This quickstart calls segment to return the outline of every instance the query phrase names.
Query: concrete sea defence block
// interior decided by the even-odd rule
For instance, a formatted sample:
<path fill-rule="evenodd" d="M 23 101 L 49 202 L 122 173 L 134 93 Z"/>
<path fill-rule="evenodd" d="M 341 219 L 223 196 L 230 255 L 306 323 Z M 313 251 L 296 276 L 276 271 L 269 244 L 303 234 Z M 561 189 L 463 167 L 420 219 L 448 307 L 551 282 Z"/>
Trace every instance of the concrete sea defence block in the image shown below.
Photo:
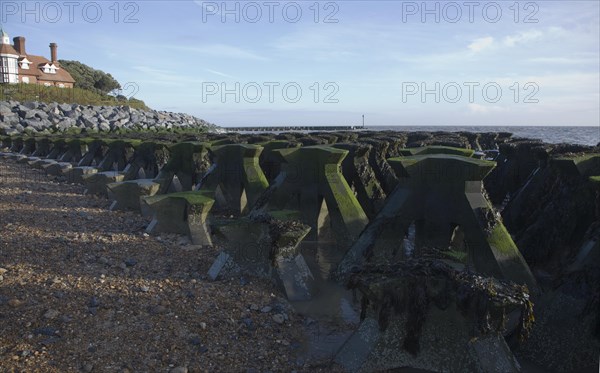
<path fill-rule="evenodd" d="M 207 228 L 206 221 L 208 214 L 214 203 L 213 199 L 200 192 L 188 191 L 163 195 L 144 197 L 141 198 L 141 204 L 147 206 L 153 212 L 153 219 L 146 231 L 149 233 L 158 232 L 176 233 L 188 235 L 194 245 L 211 246 L 212 244 L 211 238 Z"/>
<path fill-rule="evenodd" d="M 63 174 L 65 177 L 67 182 L 71 183 L 84 184 L 84 177 L 90 175 L 97 173 L 99 171 L 95 167 L 87 166 L 79 166 L 77 167 L 73 167 L 69 169 L 63 170 Z"/>
<path fill-rule="evenodd" d="M 237 215 L 248 212 L 267 188 L 268 182 L 259 164 L 259 157 L 263 148 L 257 145 L 236 144 L 230 145 L 213 146 L 211 150 L 215 158 L 215 167 L 207 176 L 200 189 L 215 192 L 216 209 L 229 211 Z"/>
<path fill-rule="evenodd" d="M 110 207 L 111 210 L 128 210 L 140 212 L 141 211 L 140 202 L 140 197 L 153 196 L 158 192 L 160 185 L 151 179 L 138 179 L 134 180 L 112 183 L 106 185 L 109 198 L 113 200 L 113 202 Z"/>
<path fill-rule="evenodd" d="M 257 216 L 212 222 L 214 239 L 223 249 L 211 267 L 208 274 L 211 279 L 215 279 L 223 274 L 241 272 L 272 279 L 286 295 L 289 300 L 310 300 L 315 287 L 314 278 L 299 249 L 299 245 L 309 232 L 311 228 L 295 220 L 282 220 L 276 219 L 269 215 Z"/>
<path fill-rule="evenodd" d="M 74 166 L 70 162 L 66 162 L 46 161 L 44 165 L 42 167 L 47 174 L 53 176 L 63 176 L 65 172 L 66 172 Z"/>
<path fill-rule="evenodd" d="M 416 251 L 412 254 L 403 254 L 403 250 L 398 250 L 400 258 L 407 259 L 407 255 L 417 256 L 422 255 L 422 251 L 433 247 L 445 251 L 451 246 L 452 231 L 458 228 L 464 233 L 463 243 L 468 249 L 463 265 L 473 265 L 476 271 L 491 276 L 508 279 L 528 286 L 532 292 L 536 292 L 537 284 L 527 264 L 486 197 L 482 193 L 482 180 L 494 166 L 492 162 L 455 155 L 433 154 L 393 158 L 388 161 L 399 177 L 399 185 L 387 199 L 386 204 L 374 220 L 370 223 L 342 261 L 338 270 L 341 273 L 347 273 L 354 267 L 364 265 L 368 257 L 373 261 L 384 262 L 391 259 L 390 252 L 385 248 L 395 245 L 403 245 L 402 239 L 411 225 L 416 223 Z M 403 232 L 399 238 L 397 232 Z"/>
<path fill-rule="evenodd" d="M 106 171 L 104 172 L 99 172 L 83 175 L 82 176 L 82 181 L 86 188 L 83 194 L 91 194 L 103 196 L 108 197 L 107 185 L 113 183 L 123 182 L 125 176 L 124 173 L 117 171 Z"/>
<path fill-rule="evenodd" d="M 390 265 L 365 268 L 351 277 L 348 282 L 348 286 L 359 291 L 362 298 L 361 325 L 336 355 L 336 361 L 350 371 L 367 372 L 408 367 L 430 371 L 519 372 L 520 366 L 505 342 L 503 333 L 513 332 L 505 329 L 505 318 L 513 314 L 518 316 L 519 321 L 514 332 L 526 340 L 531 330 L 533 310 L 527 291 L 524 287 L 454 270 L 442 261 L 417 260 Z"/>
<path fill-rule="evenodd" d="M 159 174 L 156 178 L 161 184 L 161 188 L 159 194 L 167 193 L 175 176 L 180 181 L 182 191 L 189 191 L 195 189 L 207 172 L 211 166 L 209 158 L 209 144 L 197 142 L 183 142 L 172 145 L 169 149 L 170 153 L 169 160 L 161 170 Z"/>

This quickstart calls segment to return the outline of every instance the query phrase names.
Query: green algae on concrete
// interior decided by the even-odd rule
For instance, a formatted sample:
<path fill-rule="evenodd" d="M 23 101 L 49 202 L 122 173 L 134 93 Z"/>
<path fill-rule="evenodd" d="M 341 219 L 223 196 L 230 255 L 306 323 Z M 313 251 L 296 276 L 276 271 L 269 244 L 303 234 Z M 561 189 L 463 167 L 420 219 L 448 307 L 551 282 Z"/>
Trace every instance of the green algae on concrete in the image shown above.
<path fill-rule="evenodd" d="M 106 186 L 109 197 L 113 202 L 110 207 L 110 210 L 122 210 L 141 211 L 140 198 L 155 195 L 158 191 L 160 185 L 156 183 L 151 179 L 138 179 L 136 180 L 132 180 L 107 184 Z"/>
<path fill-rule="evenodd" d="M 191 142 L 183 142 L 170 146 L 170 155 L 169 160 L 166 165 L 162 168 L 155 180 L 162 185 L 158 193 L 162 194 L 167 192 L 171 186 L 174 177 L 176 176 L 180 183 L 182 191 L 188 191 L 194 189 L 208 170 L 210 166 L 208 155 L 209 147 L 207 143 Z"/>
<path fill-rule="evenodd" d="M 368 226 L 341 263 L 339 269 L 340 273 L 349 273 L 353 267 L 365 265 L 369 261 L 375 263 L 388 262 L 392 251 L 403 260 L 411 256 L 419 256 L 421 248 L 434 247 L 446 250 L 450 245 L 453 227 L 459 226 L 464 235 L 465 245 L 468 249 L 468 262 L 473 264 L 477 272 L 490 276 L 511 280 L 529 287 L 533 293 L 537 288 L 536 282 L 521 254 L 482 191 L 482 180 L 491 171 L 495 164 L 488 161 L 454 155 L 432 154 L 393 158 L 389 163 L 400 178 L 400 183 L 394 192 L 386 199 L 386 204 L 378 215 Z M 404 245 L 403 239 L 410 225 L 416 222 L 417 233 L 415 241 L 416 245 L 414 254 L 406 254 L 396 248 Z"/>
<path fill-rule="evenodd" d="M 269 182 L 272 182 L 280 172 L 281 168 L 281 158 L 274 152 L 279 149 L 295 148 L 300 146 L 300 143 L 287 140 L 272 140 L 256 143 L 264 148 L 260 156 L 259 161 L 260 166 Z"/>
<path fill-rule="evenodd" d="M 84 194 L 92 194 L 107 197 L 108 193 L 106 187 L 109 184 L 124 181 L 125 175 L 123 171 L 133 156 L 134 152 L 134 147 L 141 143 L 137 141 L 119 140 L 110 139 L 105 141 L 107 145 L 107 149 L 102 160 L 97 165 L 97 172 L 91 172 L 82 176 L 83 183 L 86 187 Z"/>
<path fill-rule="evenodd" d="M 400 156 L 426 155 L 435 154 L 457 155 L 467 157 L 472 157 L 475 152 L 473 149 L 469 149 L 461 148 L 446 146 L 435 145 L 426 146 L 415 148 L 407 148 L 399 149 L 398 152 Z"/>
<path fill-rule="evenodd" d="M 107 145 L 105 141 L 98 139 L 84 139 L 84 141 L 87 145 L 87 151 L 81 158 L 75 167 L 70 168 L 63 173 L 67 182 L 82 184 L 84 183 L 84 176 L 94 174 L 98 172 L 97 168 L 92 166 L 98 164 L 103 159 L 107 149 Z"/>
<path fill-rule="evenodd" d="M 16 137 L 12 137 L 10 151 L 14 153 L 18 153 L 22 150 L 24 142 L 23 137 L 19 136 L 14 136 Z"/>
<path fill-rule="evenodd" d="M 200 143 L 184 142 L 172 146 L 167 151 L 164 144 L 144 143 L 138 146 L 132 162 L 125 171 L 123 186 L 118 183 L 111 184 L 109 188 L 110 194 L 116 198 L 134 198 L 134 185 L 139 184 L 140 191 L 137 197 L 150 196 L 167 193 L 171 191 L 180 192 L 190 191 L 200 181 L 208 167 L 207 155 L 208 151 L 206 144 Z M 155 167 L 159 166 L 157 160 L 161 155 L 160 163 L 166 161 L 153 179 L 127 179 L 138 174 L 145 164 L 149 163 Z M 112 207 L 118 209 L 126 205 L 128 209 L 140 210 L 139 204 L 131 204 L 125 201 L 116 200 Z M 180 185 L 173 183 L 175 175 L 179 179 Z M 94 182 L 103 183 L 105 178 L 93 180 Z M 123 193 L 119 192 L 119 188 L 124 188 Z M 149 183 L 156 184 L 151 187 Z"/>
<path fill-rule="evenodd" d="M 143 142 L 137 146 L 130 162 L 123 171 L 124 176 L 123 181 L 112 183 L 106 185 L 108 197 L 114 200 L 111 206 L 111 210 L 127 210 L 140 211 L 140 198 L 157 194 L 160 189 L 161 184 L 153 180 L 168 161 L 170 155 L 167 144 L 156 142 Z M 98 182 L 104 182 L 107 178 L 94 180 Z"/>
<path fill-rule="evenodd" d="M 10 136 L 4 136 L 0 137 L 0 149 L 7 150 L 9 150 L 11 146 L 12 141 Z"/>
<path fill-rule="evenodd" d="M 161 232 L 185 234 L 189 236 L 192 244 L 196 245 L 211 246 L 212 242 L 206 223 L 207 216 L 214 203 L 214 199 L 207 196 L 201 192 L 190 191 L 146 197 L 142 197 L 142 203 L 148 206 L 153 212 L 153 219 L 146 230 L 148 233 L 157 232 Z"/>
<path fill-rule="evenodd" d="M 259 157 L 263 149 L 260 145 L 233 144 L 229 145 L 213 146 L 211 151 L 214 156 L 214 167 L 208 174 L 200 189 L 214 193 L 216 202 L 215 207 L 221 210 L 226 210 L 236 214 L 242 214 L 250 210 L 268 186 L 268 182 L 259 164 Z"/>
<path fill-rule="evenodd" d="M 20 153 L 26 155 L 30 155 L 34 153 L 36 148 L 36 139 L 33 137 L 28 137 L 30 138 L 25 138 L 23 142 L 23 147 L 20 152 Z"/>
<path fill-rule="evenodd" d="M 274 211 L 289 210 L 298 211 L 302 222 L 312 229 L 301 245 L 313 253 L 307 260 L 313 265 L 313 274 L 318 272 L 321 279 L 329 278 L 330 273 L 368 222 L 367 216 L 341 173 L 340 166 L 348 151 L 327 146 L 309 146 L 297 148 L 275 150 L 281 159 L 281 173 L 255 207 L 256 211 Z"/>
<path fill-rule="evenodd" d="M 160 170 L 168 161 L 170 155 L 167 144 L 159 142 L 149 141 L 140 143 L 135 147 L 135 151 L 131 161 L 124 171 L 125 173 L 125 180 L 131 180 L 136 179 L 141 176 L 143 178 L 153 178 L 157 176 Z"/>
<path fill-rule="evenodd" d="M 570 157 L 561 157 L 551 158 L 550 163 L 553 166 L 557 167 L 559 170 L 568 174 L 586 176 L 592 176 L 600 174 L 600 154 L 596 153 L 591 153 L 589 154 L 572 156 Z"/>
<path fill-rule="evenodd" d="M 82 176 L 83 182 L 86 188 L 83 194 L 90 194 L 108 197 L 107 185 L 113 183 L 118 183 L 124 181 L 125 174 L 119 171 L 105 171 L 101 172 L 97 172 Z"/>
<path fill-rule="evenodd" d="M 331 220 L 331 225 L 336 234 L 341 246 L 345 246 L 356 237 L 368 222 L 367 218 L 361 206 L 343 176 L 340 169 L 341 163 L 348 151 L 327 146 L 310 146 L 297 148 L 276 150 L 283 159 L 282 164 L 281 183 L 270 197 L 266 207 L 268 211 L 273 210 L 296 210 L 301 212 L 303 222 L 313 228 L 313 234 L 308 238 L 316 240 L 318 232 L 318 222 L 319 213 L 324 205 Z"/>
<path fill-rule="evenodd" d="M 369 160 L 370 154 L 373 149 L 372 145 L 368 144 L 346 143 L 339 143 L 332 146 L 349 152 L 348 156 L 344 158 L 341 165 L 342 173 L 344 177 L 356 195 L 356 197 L 367 216 L 372 219 L 381 208 L 385 199 L 386 195 L 378 181 L 374 171 L 369 164 Z"/>
<path fill-rule="evenodd" d="M 66 141 L 65 152 L 59 156 L 58 161 L 61 162 L 69 162 L 74 163 L 79 162 L 87 151 L 89 141 L 85 139 L 72 139 Z"/>

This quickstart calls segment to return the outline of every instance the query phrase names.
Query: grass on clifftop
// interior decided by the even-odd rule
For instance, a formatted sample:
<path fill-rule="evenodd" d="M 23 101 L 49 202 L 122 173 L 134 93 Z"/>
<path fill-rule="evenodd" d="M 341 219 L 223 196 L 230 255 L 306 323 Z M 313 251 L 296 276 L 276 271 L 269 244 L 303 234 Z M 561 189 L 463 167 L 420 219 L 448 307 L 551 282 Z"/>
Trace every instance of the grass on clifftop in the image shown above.
<path fill-rule="evenodd" d="M 49 103 L 56 102 L 60 104 L 73 104 L 101 106 L 129 106 L 136 109 L 149 110 L 143 101 L 133 98 L 118 100 L 116 97 L 80 88 L 71 88 L 47 87 L 35 84 L 0 84 L 0 101 L 5 101 L 12 100 L 21 102 L 34 101 Z"/>

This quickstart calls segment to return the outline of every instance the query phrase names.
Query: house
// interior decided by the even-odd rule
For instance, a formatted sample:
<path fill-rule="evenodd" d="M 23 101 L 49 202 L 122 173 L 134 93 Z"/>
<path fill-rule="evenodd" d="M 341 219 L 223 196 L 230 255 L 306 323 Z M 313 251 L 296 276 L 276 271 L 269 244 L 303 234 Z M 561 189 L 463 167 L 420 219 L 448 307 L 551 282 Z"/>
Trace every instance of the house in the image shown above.
<path fill-rule="evenodd" d="M 21 36 L 13 38 L 14 45 L 10 45 L 10 40 L 7 33 L 0 29 L 1 42 L 0 47 L 0 83 L 10 83 L 14 84 L 19 83 L 44 85 L 45 86 L 56 86 L 62 88 L 73 88 L 75 81 L 69 73 L 60 67 L 57 57 L 57 43 L 50 43 L 50 61 L 42 56 L 27 54 L 25 48 L 25 38 Z"/>

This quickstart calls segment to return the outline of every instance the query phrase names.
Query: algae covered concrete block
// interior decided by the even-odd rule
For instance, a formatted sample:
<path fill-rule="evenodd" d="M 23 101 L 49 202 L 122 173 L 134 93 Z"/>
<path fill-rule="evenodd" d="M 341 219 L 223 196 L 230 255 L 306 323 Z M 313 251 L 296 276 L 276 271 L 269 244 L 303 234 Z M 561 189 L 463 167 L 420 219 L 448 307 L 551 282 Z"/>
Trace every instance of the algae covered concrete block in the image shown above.
<path fill-rule="evenodd" d="M 161 232 L 185 234 L 189 236 L 193 245 L 212 246 L 212 241 L 206 225 L 207 216 L 214 203 L 213 199 L 199 192 L 181 192 L 163 195 L 144 197 L 142 199 L 142 205 L 147 205 L 149 209 L 153 212 L 153 219 L 146 231 L 149 233 L 156 232 Z"/>
<path fill-rule="evenodd" d="M 174 178 L 180 182 L 180 187 L 181 191 L 190 191 L 195 189 L 210 167 L 210 163 L 208 155 L 209 151 L 209 145 L 205 143 L 195 142 L 183 142 L 172 145 L 169 149 L 170 153 L 169 162 L 161 169 L 159 174 L 156 178 L 156 181 L 161 183 L 161 188 L 158 194 L 163 194 L 168 192 L 172 185 Z"/>
<path fill-rule="evenodd" d="M 341 163 L 348 151 L 325 146 L 310 146 L 305 147 L 274 150 L 281 158 L 281 173 L 255 207 L 257 211 L 274 211 L 289 210 L 298 211 L 301 221 L 312 228 L 307 238 L 307 245 L 314 246 L 312 257 L 307 258 L 314 266 L 320 277 L 330 278 L 330 272 L 337 264 L 368 222 L 367 217 L 342 174 L 340 168 Z"/>
<path fill-rule="evenodd" d="M 38 169 L 43 169 L 45 165 L 54 164 L 52 163 L 57 163 L 57 161 L 53 159 L 37 159 L 39 160 L 34 160 L 28 163 L 31 166 Z"/>
<path fill-rule="evenodd" d="M 151 179 L 139 179 L 127 181 L 107 184 L 107 190 L 109 197 L 114 200 L 110 207 L 111 210 L 128 210 L 140 212 L 141 211 L 140 200 L 141 197 L 152 196 L 158 192 L 160 185 Z"/>
<path fill-rule="evenodd" d="M 502 334 L 515 331 L 520 337 L 525 339 L 531 329 L 533 311 L 527 291 L 521 286 L 454 270 L 442 261 L 421 259 L 392 265 L 370 266 L 354 274 L 348 281 L 348 286 L 361 292 L 363 322 L 338 353 L 335 360 L 349 371 L 365 372 L 382 371 L 404 368 L 413 368 L 427 371 L 486 372 L 520 372 L 520 366 L 505 342 Z M 518 313 L 520 321 L 516 329 L 506 330 L 505 320 L 511 313 Z"/>
<path fill-rule="evenodd" d="M 118 171 L 107 171 L 103 172 L 98 172 L 85 175 L 82 175 L 82 180 L 86 188 L 83 194 L 91 194 L 103 196 L 108 197 L 107 185 L 113 183 L 117 183 L 123 181 L 125 175 Z"/>
<path fill-rule="evenodd" d="M 237 215 L 247 212 L 253 207 L 261 195 L 268 188 L 268 182 L 259 164 L 259 157 L 263 148 L 257 145 L 238 144 L 214 146 L 211 150 L 215 157 L 215 167 L 210 171 L 200 189 L 210 191 L 215 194 L 216 209 L 229 211 Z"/>
<path fill-rule="evenodd" d="M 43 168 L 48 175 L 57 176 L 63 176 L 65 172 L 66 172 L 72 168 L 74 166 L 70 163 L 66 162 L 53 162 L 43 165 Z"/>
<path fill-rule="evenodd" d="M 213 279 L 227 272 L 242 272 L 265 278 L 270 278 L 278 284 L 289 300 L 310 300 L 315 287 L 314 278 L 299 248 L 300 243 L 309 232 L 311 228 L 294 220 L 283 221 L 267 216 L 217 221 L 213 223 L 214 238 L 223 249 L 211 267 L 208 275 Z"/>
<path fill-rule="evenodd" d="M 444 249 L 451 245 L 452 229 L 458 228 L 464 236 L 464 247 L 468 248 L 464 265 L 472 265 L 477 272 L 490 276 L 512 280 L 520 284 L 527 285 L 532 292 L 536 292 L 537 284 L 526 262 L 483 192 L 482 180 L 495 166 L 494 162 L 487 161 L 455 155 L 437 154 L 420 155 L 394 158 L 388 160 L 399 178 L 399 184 L 392 194 L 387 198 L 385 206 L 364 231 L 339 265 L 338 273 L 349 273 L 353 267 L 360 267 L 368 260 L 384 262 L 391 259 L 386 249 L 391 245 L 402 246 L 404 237 L 412 223 L 417 227 L 414 256 L 422 255 L 421 251 L 433 247 Z"/>
<path fill-rule="evenodd" d="M 84 183 L 84 177 L 90 175 L 97 173 L 99 171 L 95 167 L 85 166 L 77 166 L 79 167 L 74 167 L 67 170 L 63 172 L 64 175 L 69 183 L 73 183 L 82 184 Z"/>

